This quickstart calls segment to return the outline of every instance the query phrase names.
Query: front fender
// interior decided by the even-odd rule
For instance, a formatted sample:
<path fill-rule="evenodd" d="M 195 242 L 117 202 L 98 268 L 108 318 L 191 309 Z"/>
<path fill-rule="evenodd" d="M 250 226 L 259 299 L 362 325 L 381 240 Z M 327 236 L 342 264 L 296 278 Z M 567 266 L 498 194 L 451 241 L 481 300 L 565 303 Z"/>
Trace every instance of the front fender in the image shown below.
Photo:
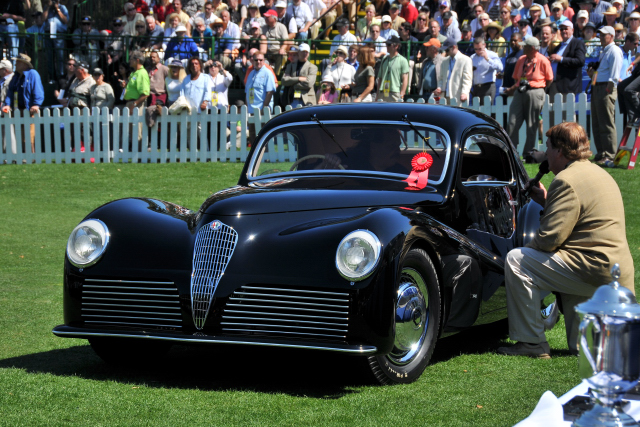
<path fill-rule="evenodd" d="M 516 233 L 517 231 L 516 247 L 523 247 L 532 240 L 540 226 L 540 218 L 544 208 L 536 202 L 530 199 L 518 212 Z"/>

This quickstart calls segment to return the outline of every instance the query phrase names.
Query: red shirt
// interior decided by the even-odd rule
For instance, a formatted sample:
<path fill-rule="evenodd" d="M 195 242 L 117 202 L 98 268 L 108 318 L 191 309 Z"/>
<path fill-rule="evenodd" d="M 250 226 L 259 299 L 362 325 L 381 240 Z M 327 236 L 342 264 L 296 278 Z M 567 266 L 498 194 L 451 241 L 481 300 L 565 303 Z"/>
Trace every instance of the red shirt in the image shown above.
<path fill-rule="evenodd" d="M 165 22 L 167 16 L 174 12 L 175 12 L 175 10 L 172 3 L 165 7 L 158 5 L 153 6 L 153 11 L 157 16 L 157 21 L 161 22 Z"/>
<path fill-rule="evenodd" d="M 419 13 L 417 9 L 409 2 L 407 2 L 404 6 L 403 4 L 401 11 L 400 16 L 405 19 L 408 23 L 413 24 L 413 23 L 417 18 Z"/>

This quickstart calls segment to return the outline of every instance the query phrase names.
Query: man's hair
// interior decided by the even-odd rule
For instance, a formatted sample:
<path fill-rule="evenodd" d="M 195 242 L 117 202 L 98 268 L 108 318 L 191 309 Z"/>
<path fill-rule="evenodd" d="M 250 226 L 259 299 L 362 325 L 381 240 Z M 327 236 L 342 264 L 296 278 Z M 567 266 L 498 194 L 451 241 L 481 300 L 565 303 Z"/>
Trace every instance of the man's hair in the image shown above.
<path fill-rule="evenodd" d="M 373 31 L 373 27 L 378 27 L 378 30 L 382 29 L 380 28 L 382 27 L 378 24 L 373 24 L 370 26 L 370 30 Z"/>
<path fill-rule="evenodd" d="M 482 37 L 475 37 L 472 44 L 477 45 L 484 43 L 485 43 L 485 41 L 484 37 L 480 36 Z"/>
<path fill-rule="evenodd" d="M 586 132 L 578 123 L 572 122 L 565 122 L 554 126 L 549 129 L 546 134 L 552 147 L 560 149 L 563 156 L 567 159 L 571 161 L 588 159 L 592 154 L 590 147 L 590 142 Z"/>
<path fill-rule="evenodd" d="M 429 27 L 431 27 L 431 24 L 435 22 L 435 23 L 439 25 L 437 26 L 440 26 L 440 24 L 437 20 L 433 19 L 431 19 L 428 24 Z"/>
<path fill-rule="evenodd" d="M 404 22 L 399 26 L 405 30 L 410 32 L 413 28 L 411 24 L 407 22 Z"/>
<path fill-rule="evenodd" d="M 193 70 L 192 67 L 192 62 L 195 60 L 199 63 L 201 72 L 204 72 L 204 69 L 202 60 L 197 56 L 193 56 L 188 60 L 187 65 L 187 71 L 190 75 L 191 74 Z"/>
<path fill-rule="evenodd" d="M 640 36 L 637 33 L 633 32 L 628 34 L 627 34 L 625 38 L 625 42 L 629 41 L 630 42 L 634 43 L 640 40 Z"/>
<path fill-rule="evenodd" d="M 154 21 L 152 22 L 156 23 L 156 21 L 153 15 L 147 15 L 145 19 L 147 21 Z"/>
<path fill-rule="evenodd" d="M 522 35 L 519 33 L 512 33 L 511 38 L 522 39 Z"/>
<path fill-rule="evenodd" d="M 145 62 L 144 61 L 144 54 L 140 51 L 137 50 L 130 53 L 130 59 L 132 59 L 136 60 L 141 63 Z"/>

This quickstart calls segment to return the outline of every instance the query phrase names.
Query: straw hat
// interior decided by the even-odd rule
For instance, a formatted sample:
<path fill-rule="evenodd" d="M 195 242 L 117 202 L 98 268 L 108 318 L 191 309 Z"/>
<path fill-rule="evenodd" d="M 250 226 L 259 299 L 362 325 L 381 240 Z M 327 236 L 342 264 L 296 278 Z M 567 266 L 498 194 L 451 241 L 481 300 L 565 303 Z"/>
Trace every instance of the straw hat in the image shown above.
<path fill-rule="evenodd" d="M 487 32 L 488 29 L 493 28 L 498 30 L 498 34 L 501 34 L 504 29 L 498 22 L 494 21 L 492 22 L 484 27 L 483 26 L 483 31 L 486 32 Z"/>
<path fill-rule="evenodd" d="M 31 62 L 31 58 L 27 55 L 23 53 L 20 53 L 17 57 L 13 57 L 12 60 L 24 62 L 24 63 L 28 64 L 29 68 L 33 70 L 33 66 Z"/>

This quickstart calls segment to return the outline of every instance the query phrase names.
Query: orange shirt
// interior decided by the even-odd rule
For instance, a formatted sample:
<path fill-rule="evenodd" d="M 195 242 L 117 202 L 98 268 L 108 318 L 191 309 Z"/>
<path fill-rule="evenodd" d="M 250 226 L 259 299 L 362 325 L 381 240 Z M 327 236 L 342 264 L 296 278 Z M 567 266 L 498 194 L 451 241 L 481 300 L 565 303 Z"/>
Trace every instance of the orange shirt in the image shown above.
<path fill-rule="evenodd" d="M 553 73 L 551 65 L 548 59 L 537 51 L 533 60 L 529 60 L 526 55 L 523 55 L 518 59 L 514 69 L 513 78 L 519 87 L 520 82 L 520 78 L 524 76 L 529 81 L 531 88 L 544 88 L 547 81 L 553 81 Z"/>

